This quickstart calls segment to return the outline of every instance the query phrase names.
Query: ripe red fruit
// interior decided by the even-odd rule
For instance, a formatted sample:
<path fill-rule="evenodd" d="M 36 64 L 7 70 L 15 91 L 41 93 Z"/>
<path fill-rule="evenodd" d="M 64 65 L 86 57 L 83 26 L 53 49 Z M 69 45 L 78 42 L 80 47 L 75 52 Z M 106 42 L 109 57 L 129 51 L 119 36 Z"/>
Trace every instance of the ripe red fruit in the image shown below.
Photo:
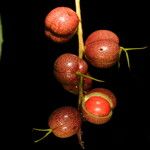
<path fill-rule="evenodd" d="M 85 46 L 86 46 L 93 43 L 98 41 L 101 40 L 110 40 L 115 42 L 119 44 L 119 37 L 113 32 L 109 30 L 97 30 L 95 31 L 88 36 L 85 42 Z"/>
<path fill-rule="evenodd" d="M 111 109 L 110 106 L 109 102 L 103 98 L 98 96 L 94 96 L 90 97 L 85 103 L 85 106 L 87 110 L 88 111 L 93 114 L 99 116 L 107 116 L 109 113 Z"/>
<path fill-rule="evenodd" d="M 68 7 L 58 7 L 50 11 L 47 15 L 45 19 L 45 35 L 49 37 L 56 42 L 67 42 L 75 33 L 77 29 L 79 23 L 79 19 L 75 11 Z"/>
<path fill-rule="evenodd" d="M 95 93 L 101 93 L 105 95 L 107 95 L 108 99 L 109 99 L 111 108 L 114 109 L 115 108 L 117 104 L 117 100 L 116 97 L 112 91 L 108 89 L 104 88 L 95 88 L 91 90 L 86 94 Z"/>
<path fill-rule="evenodd" d="M 61 107 L 57 109 L 53 112 L 52 113 L 50 116 L 49 120 L 48 121 L 48 125 L 50 129 L 52 129 L 53 134 L 58 137 L 61 138 L 66 138 L 71 136 L 77 133 L 79 130 L 81 126 L 81 119 L 79 111 L 75 108 L 70 106 L 63 106 L 65 107 Z"/>
<path fill-rule="evenodd" d="M 116 63 L 118 61 L 120 49 L 119 45 L 115 42 L 110 40 L 99 40 L 99 41 L 92 43 L 86 46 L 85 52 L 85 56 L 88 61 L 94 66 L 98 68 L 106 68 L 110 67 Z"/>
<path fill-rule="evenodd" d="M 104 88 L 97 88 L 88 92 L 85 96 L 82 102 L 82 109 L 83 117 L 88 121 L 91 123 L 96 124 L 102 124 L 107 123 L 110 119 L 112 115 L 114 109 L 116 105 L 116 98 L 114 94 L 109 90 Z"/>
<path fill-rule="evenodd" d="M 54 74 L 57 80 L 64 85 L 65 84 L 73 85 L 77 85 L 79 80 L 78 75 L 77 77 L 76 72 L 80 72 L 84 74 L 86 74 L 88 69 L 88 66 L 86 62 L 82 59 L 81 59 L 77 56 L 73 54 L 67 53 L 66 54 L 62 54 L 62 55 L 58 57 L 54 63 Z"/>

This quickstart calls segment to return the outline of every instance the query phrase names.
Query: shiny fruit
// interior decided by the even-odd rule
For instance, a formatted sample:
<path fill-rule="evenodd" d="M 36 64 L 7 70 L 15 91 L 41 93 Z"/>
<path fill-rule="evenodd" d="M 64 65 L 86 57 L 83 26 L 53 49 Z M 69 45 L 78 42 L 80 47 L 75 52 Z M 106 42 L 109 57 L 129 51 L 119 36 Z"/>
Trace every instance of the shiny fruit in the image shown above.
<path fill-rule="evenodd" d="M 114 94 L 109 90 L 104 88 L 97 88 L 90 91 L 85 95 L 83 100 L 82 103 L 82 109 L 83 117 L 88 121 L 91 123 L 96 124 L 103 124 L 108 122 L 111 118 L 113 111 L 113 110 L 116 106 L 116 98 Z"/>
<path fill-rule="evenodd" d="M 86 110 L 95 115 L 100 116 L 107 116 L 109 114 L 111 107 L 110 109 L 110 105 L 108 101 L 101 97 L 97 96 L 93 96 L 91 97 L 85 102 L 85 106 Z"/>
<path fill-rule="evenodd" d="M 118 61 L 120 49 L 119 45 L 115 42 L 110 40 L 101 40 L 96 42 L 95 42 L 86 46 L 85 53 L 85 57 L 91 64 L 92 65 L 98 68 L 108 68 L 112 66 Z"/>
<path fill-rule="evenodd" d="M 64 85 L 65 84 L 73 85 L 77 85 L 79 81 L 79 78 L 76 73 L 79 72 L 84 73 L 82 74 L 86 74 L 88 69 L 88 66 L 86 62 L 82 59 L 81 59 L 77 56 L 73 54 L 67 53 L 65 53 L 58 57 L 54 63 L 54 74 L 57 80 Z"/>
<path fill-rule="evenodd" d="M 68 7 L 57 7 L 49 12 L 45 18 L 45 35 L 53 40 L 53 41 L 61 43 L 69 41 L 73 35 L 74 35 L 77 30 L 78 25 L 79 23 L 79 19 L 75 11 Z"/>
<path fill-rule="evenodd" d="M 91 90 L 86 94 L 94 93 L 94 92 L 98 93 L 102 93 L 103 94 L 108 96 L 106 97 L 108 97 L 110 101 L 110 105 L 113 110 L 116 106 L 117 104 L 117 99 L 113 92 L 111 90 L 104 88 L 95 88 Z"/>
<path fill-rule="evenodd" d="M 50 116 L 49 120 L 48 121 L 48 125 L 50 129 L 52 129 L 53 134 L 58 137 L 61 138 L 65 138 L 75 135 L 79 130 L 81 126 L 81 119 L 79 111 L 75 108 L 70 106 L 63 106 L 65 107 L 61 107 L 57 109 L 53 112 L 52 113 Z"/>

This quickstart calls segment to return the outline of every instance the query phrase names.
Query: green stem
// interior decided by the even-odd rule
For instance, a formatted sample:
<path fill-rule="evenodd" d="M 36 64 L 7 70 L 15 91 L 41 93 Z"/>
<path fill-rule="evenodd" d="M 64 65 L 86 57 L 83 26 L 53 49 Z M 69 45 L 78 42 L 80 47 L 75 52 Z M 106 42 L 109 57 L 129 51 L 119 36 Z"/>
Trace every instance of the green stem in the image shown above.
<path fill-rule="evenodd" d="M 51 129 L 41 129 L 33 128 L 33 132 L 34 130 L 39 131 L 49 131 Z"/>
<path fill-rule="evenodd" d="M 76 10 L 76 12 L 79 18 L 79 23 L 77 32 L 78 36 L 79 50 L 79 58 L 81 58 L 82 60 L 84 49 L 85 49 L 84 44 L 83 37 L 82 22 L 81 13 L 80 4 L 80 0 L 75 0 Z"/>
<path fill-rule="evenodd" d="M 39 139 L 34 141 L 34 143 L 36 143 L 42 140 L 48 136 L 52 131 L 52 129 L 41 129 L 33 128 L 33 130 L 42 131 L 46 131 L 47 132 L 44 136 Z"/>
<path fill-rule="evenodd" d="M 78 36 L 78 43 L 79 47 L 78 48 L 79 58 L 81 58 L 82 60 L 83 56 L 84 48 L 85 48 L 84 46 L 83 37 L 82 22 L 81 15 L 80 0 L 75 0 L 75 2 L 76 12 L 79 18 L 79 23 L 77 32 Z M 83 76 L 80 76 L 79 86 L 79 90 L 78 105 L 78 109 L 80 112 L 80 108 L 83 98 L 84 94 L 83 93 Z M 82 148 L 83 150 L 84 148 L 84 142 L 82 140 L 82 136 L 81 132 L 82 134 L 81 128 L 77 134 L 78 139 L 79 143 Z"/>
<path fill-rule="evenodd" d="M 137 50 L 146 49 L 147 47 L 146 45 L 145 47 L 135 48 L 127 48 L 121 47 L 119 48 L 125 51 L 132 50 Z"/>
<path fill-rule="evenodd" d="M 131 66 L 130 68 L 130 63 L 129 56 L 127 51 L 138 50 L 146 49 L 147 47 L 146 45 L 145 47 L 135 48 L 128 48 L 120 47 L 119 57 L 118 62 L 118 68 L 120 68 L 120 59 L 122 51 L 124 51 L 126 56 L 127 64 L 130 71 Z"/>
<path fill-rule="evenodd" d="M 98 82 L 105 82 L 102 80 L 100 80 L 88 75 L 86 75 L 80 72 L 76 72 L 77 75 L 80 76 L 94 80 Z"/>
<path fill-rule="evenodd" d="M 126 55 L 127 64 L 130 71 L 130 63 L 129 56 L 126 50 L 124 50 L 124 51 Z"/>

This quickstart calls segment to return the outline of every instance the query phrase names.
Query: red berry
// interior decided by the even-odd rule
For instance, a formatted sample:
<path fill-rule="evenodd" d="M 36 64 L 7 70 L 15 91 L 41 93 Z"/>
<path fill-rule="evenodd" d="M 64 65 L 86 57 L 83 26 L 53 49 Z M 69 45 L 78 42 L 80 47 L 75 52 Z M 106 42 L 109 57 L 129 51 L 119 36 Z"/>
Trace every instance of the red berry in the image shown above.
<path fill-rule="evenodd" d="M 105 95 L 109 98 L 110 105 L 113 110 L 116 106 L 117 104 L 117 99 L 113 92 L 111 90 L 104 88 L 95 88 L 91 90 L 86 94 L 95 93 L 101 93 Z"/>
<path fill-rule="evenodd" d="M 87 64 L 84 60 L 79 58 L 79 57 L 73 54 L 67 53 L 65 54 L 63 54 L 57 58 L 54 64 L 54 74 L 57 80 L 64 85 L 65 84 L 73 85 L 77 85 L 79 80 L 78 75 L 77 77 L 76 72 L 80 72 L 84 74 L 86 74 L 88 69 L 88 65 Z"/>
<path fill-rule="evenodd" d="M 52 129 L 53 134 L 58 137 L 61 138 L 66 138 L 71 136 L 77 133 L 79 130 L 81 126 L 81 119 L 79 111 L 75 108 L 70 106 L 63 106 L 65 107 L 61 107 L 57 109 L 53 112 L 52 113 L 50 116 L 49 120 L 48 121 L 48 125 L 50 129 Z"/>
<path fill-rule="evenodd" d="M 84 118 L 91 123 L 96 124 L 102 124 L 107 123 L 110 119 L 112 115 L 114 107 L 116 106 L 116 98 L 114 94 L 109 90 L 104 88 L 96 88 L 86 93 L 82 102 L 82 113 Z"/>
<path fill-rule="evenodd" d="M 90 97 L 85 103 L 85 106 L 87 110 L 88 111 L 93 114 L 99 116 L 107 116 L 110 112 L 111 109 L 110 106 L 109 102 L 103 98 L 98 96 L 94 96 Z"/>
<path fill-rule="evenodd" d="M 95 42 L 86 46 L 85 52 L 85 56 L 88 61 L 94 66 L 98 68 L 106 68 L 110 67 L 116 63 L 118 61 L 120 49 L 119 45 L 115 42 L 110 40 L 102 40 Z"/>
<path fill-rule="evenodd" d="M 45 19 L 45 32 L 46 36 L 50 37 L 50 38 L 56 42 L 65 42 L 69 40 L 75 33 L 77 29 L 79 21 L 79 19 L 75 11 L 68 7 L 57 7 L 48 13 Z"/>

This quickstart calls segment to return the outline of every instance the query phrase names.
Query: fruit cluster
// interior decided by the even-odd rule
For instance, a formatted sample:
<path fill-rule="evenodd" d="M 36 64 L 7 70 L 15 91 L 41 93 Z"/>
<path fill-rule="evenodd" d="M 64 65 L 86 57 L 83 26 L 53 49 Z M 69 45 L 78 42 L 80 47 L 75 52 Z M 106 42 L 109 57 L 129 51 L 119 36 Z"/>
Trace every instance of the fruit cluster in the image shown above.
<path fill-rule="evenodd" d="M 92 89 L 92 82 L 96 79 L 91 76 L 88 70 L 88 63 L 95 67 L 100 68 L 108 68 L 113 66 L 119 61 L 121 52 L 123 49 L 126 53 L 126 50 L 131 50 L 131 48 L 127 49 L 124 48 L 119 45 L 119 37 L 113 32 L 109 30 L 97 30 L 90 34 L 85 41 L 84 46 L 83 57 L 81 58 L 75 54 L 69 53 L 65 53 L 61 55 L 55 60 L 54 65 L 54 75 L 59 83 L 60 82 L 62 86 L 65 90 L 70 92 L 74 94 L 80 94 L 79 84 L 83 89 L 83 97 L 78 109 L 71 106 L 66 106 L 56 109 L 50 116 L 48 123 L 49 129 L 36 129 L 34 130 L 53 132 L 54 135 L 61 138 L 66 138 L 78 133 L 81 128 L 82 122 L 84 120 L 97 125 L 103 124 L 108 122 L 113 114 L 113 110 L 116 106 L 117 102 L 116 97 L 113 92 L 105 88 L 96 88 Z M 66 7 L 57 7 L 48 13 L 45 19 L 45 33 L 46 37 L 58 43 L 62 43 L 67 42 L 75 35 L 78 29 L 80 21 L 80 18 L 76 12 L 70 8 Z M 81 77 L 83 77 L 82 85 L 80 85 Z M 126 54 L 129 66 L 129 61 L 127 53 Z M 43 139 L 45 136 L 40 139 L 35 142 L 37 142 Z"/>

